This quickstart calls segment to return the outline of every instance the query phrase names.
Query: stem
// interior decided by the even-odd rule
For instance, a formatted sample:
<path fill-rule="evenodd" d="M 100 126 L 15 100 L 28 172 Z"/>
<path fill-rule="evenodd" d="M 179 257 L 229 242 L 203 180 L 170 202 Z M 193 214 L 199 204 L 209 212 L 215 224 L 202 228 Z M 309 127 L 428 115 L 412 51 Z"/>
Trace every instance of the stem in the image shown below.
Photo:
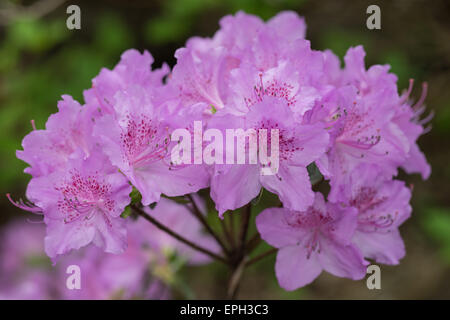
<path fill-rule="evenodd" d="M 229 299 L 235 299 L 239 287 L 240 281 L 246 265 L 247 260 L 244 257 L 239 264 L 235 269 L 233 269 L 228 286 L 227 293 L 228 300 Z"/>
<path fill-rule="evenodd" d="M 251 214 L 251 210 L 252 206 L 251 204 L 247 204 L 247 205 L 244 212 L 242 226 L 241 224 L 240 241 L 240 245 L 241 251 L 243 251 L 245 247 L 245 243 L 248 230 L 249 222 Z"/>
<path fill-rule="evenodd" d="M 239 286 L 242 275 L 247 264 L 246 247 L 246 238 L 248 231 L 249 222 L 251 215 L 252 204 L 247 204 L 244 210 L 240 232 L 239 239 L 239 243 L 230 257 L 230 263 L 232 272 L 227 291 L 227 295 L 229 299 L 235 299 Z"/>
<path fill-rule="evenodd" d="M 271 255 L 276 252 L 277 252 L 278 249 L 277 248 L 273 248 L 269 250 L 247 261 L 246 266 L 249 266 L 257 262 L 266 257 Z"/>
<path fill-rule="evenodd" d="M 229 221 L 228 226 L 229 224 L 229 230 L 232 242 L 232 246 L 235 247 L 236 243 L 235 245 L 236 238 L 235 231 L 235 215 L 232 213 L 230 213 L 229 216 Z"/>
<path fill-rule="evenodd" d="M 167 233 L 176 239 L 185 244 L 196 250 L 201 252 L 211 257 L 212 258 L 222 262 L 228 265 L 228 261 L 223 257 L 218 255 L 213 252 L 198 245 L 186 239 L 172 230 L 168 228 L 159 222 L 139 207 L 135 205 L 130 205 L 138 214 L 151 223 L 161 230 Z"/>
<path fill-rule="evenodd" d="M 194 200 L 190 194 L 187 195 L 187 196 L 189 200 L 192 204 L 193 210 L 190 211 L 197 217 L 197 218 L 206 229 L 214 238 L 221 247 L 224 252 L 228 255 L 229 255 L 229 251 L 220 237 L 214 231 L 208 223 L 205 217 L 198 207 Z"/>
<path fill-rule="evenodd" d="M 226 218 L 224 217 L 223 219 L 219 219 L 223 232 L 224 233 L 227 240 L 231 249 L 231 251 L 234 249 L 234 245 L 235 246 L 233 237 L 224 219 Z"/>
<path fill-rule="evenodd" d="M 259 234 L 257 232 L 247 243 L 245 248 L 246 252 L 250 253 L 251 252 L 261 243 L 261 238 Z"/>

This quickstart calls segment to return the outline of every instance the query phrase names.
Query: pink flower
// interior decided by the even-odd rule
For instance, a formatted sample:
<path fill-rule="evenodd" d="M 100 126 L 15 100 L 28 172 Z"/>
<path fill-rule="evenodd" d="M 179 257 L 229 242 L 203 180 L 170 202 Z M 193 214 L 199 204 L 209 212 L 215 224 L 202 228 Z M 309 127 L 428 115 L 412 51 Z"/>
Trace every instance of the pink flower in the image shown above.
<path fill-rule="evenodd" d="M 224 129 L 236 128 L 253 129 L 258 132 L 262 129 L 267 129 L 267 136 L 271 137 L 271 130 L 279 130 L 279 168 L 277 173 L 272 175 L 261 175 L 261 169 L 265 165 L 260 162 L 256 164 L 241 164 L 216 164 L 211 179 L 211 196 L 220 214 L 228 210 L 233 210 L 246 204 L 258 195 L 262 187 L 278 195 L 285 206 L 293 210 L 304 210 L 313 203 L 314 197 L 306 168 L 311 163 L 320 157 L 325 151 L 328 144 L 328 133 L 319 125 L 303 125 L 295 120 L 294 114 L 283 98 L 265 97 L 262 101 L 253 105 L 245 116 L 236 116 L 226 115 L 221 118 L 219 114 L 210 121 L 210 127 L 220 127 Z M 267 150 L 271 151 L 271 140 L 267 139 Z"/>
<path fill-rule="evenodd" d="M 212 39 L 195 37 L 188 40 L 185 48 L 181 48 L 176 51 L 175 55 L 177 62 L 169 79 L 168 83 L 178 94 L 178 96 L 184 106 L 189 106 L 198 103 L 204 103 L 210 109 L 219 110 L 225 107 L 227 96 L 228 86 L 230 79 L 230 71 L 240 65 L 243 51 L 247 50 L 252 40 L 264 26 L 263 21 L 257 17 L 240 12 L 233 16 L 227 16 L 223 18 L 220 23 L 222 28 L 216 34 Z M 245 24 L 245 28 L 241 27 Z"/>
<path fill-rule="evenodd" d="M 300 212 L 292 211 L 282 208 L 270 208 L 263 211 L 256 219 L 256 226 L 262 238 L 271 245 L 279 249 L 277 256 L 275 268 L 277 278 L 280 286 L 287 290 L 294 290 L 310 283 L 324 270 L 336 276 L 350 278 L 356 280 L 361 279 L 365 276 L 367 263 L 357 248 L 351 241 L 357 225 L 356 215 L 357 211 L 353 208 L 344 208 L 338 205 L 325 202 L 323 196 L 316 192 L 314 204 L 305 211 Z"/>
<path fill-rule="evenodd" d="M 296 117 L 300 122 L 305 112 L 313 108 L 316 103 L 321 100 L 323 93 L 327 91 L 328 87 L 323 81 L 323 59 L 322 54 L 316 51 L 312 51 L 309 46 L 309 42 L 305 40 L 298 40 L 296 43 L 296 49 L 292 56 L 282 60 L 278 60 L 275 66 L 267 69 L 263 69 L 259 68 L 253 64 L 246 64 L 242 63 L 240 67 L 236 68 L 231 71 L 231 76 L 230 91 L 228 95 L 227 111 L 234 114 L 245 114 L 256 103 L 261 101 L 266 97 L 276 97 L 282 99 L 291 109 Z"/>
<path fill-rule="evenodd" d="M 0 283 L 0 300 L 49 300 L 55 298 L 51 289 L 51 277 L 47 274 L 36 269 L 34 272 L 28 272 L 20 275 L 20 279 L 16 279 L 11 283 Z"/>
<path fill-rule="evenodd" d="M 366 165 L 359 167 L 350 175 L 338 194 L 340 201 L 350 206 L 355 207 L 358 211 L 358 225 L 354 236 L 353 241 L 367 258 L 373 259 L 380 263 L 389 264 L 398 264 L 400 259 L 405 255 L 405 248 L 401 237 L 398 228 L 404 221 L 408 219 L 411 213 L 411 207 L 409 203 L 411 196 L 411 190 L 405 186 L 404 182 L 395 180 L 386 180 L 380 173 L 381 168 L 374 165 Z"/>
<path fill-rule="evenodd" d="M 18 219 L 3 226 L 0 230 L 0 299 L 10 300 L 17 299 L 33 300 L 42 299 L 51 299 L 53 296 L 54 283 L 50 274 L 51 268 L 51 262 L 45 255 L 43 242 L 42 240 L 45 235 L 45 229 L 43 224 L 33 224 L 28 222 L 24 219 Z"/>
<path fill-rule="evenodd" d="M 45 235 L 45 230 L 41 224 L 37 225 L 29 222 L 23 219 L 12 220 L 9 224 L 3 226 L 0 232 L 0 278 L 9 274 L 12 274 L 15 270 L 28 268 L 31 266 L 26 263 L 33 258 L 36 258 L 44 262 L 45 265 L 49 267 L 50 263 L 49 259 L 45 257 L 44 252 L 43 241 L 35 241 L 38 239 L 42 239 Z M 20 238 L 20 242 L 16 240 Z"/>
<path fill-rule="evenodd" d="M 178 97 L 184 106 L 189 106 L 200 102 L 205 104 L 205 106 L 212 106 L 216 109 L 221 109 L 225 107 L 224 98 L 224 90 L 226 90 L 226 81 L 229 76 L 229 70 L 237 65 L 237 60 L 234 60 L 226 55 L 225 47 L 212 47 L 209 43 L 204 46 L 196 45 L 191 47 L 191 43 L 197 43 L 195 38 L 188 42 L 187 48 L 181 48 L 176 51 L 175 56 L 178 62 L 174 67 L 173 72 L 169 80 L 169 85 L 178 93 Z"/>
<path fill-rule="evenodd" d="M 142 195 L 142 203 L 146 205 L 158 201 L 162 193 L 169 196 L 178 196 L 197 191 L 208 186 L 209 177 L 205 170 L 192 165 L 186 165 L 178 166 L 171 163 L 171 150 L 176 142 L 171 142 L 171 133 L 173 129 L 170 121 L 176 121 L 176 114 L 168 114 L 166 109 L 154 104 L 152 100 L 151 91 L 139 86 L 135 86 L 127 90 L 116 94 L 116 102 L 114 106 L 114 114 L 102 117 L 96 124 L 94 131 L 94 135 L 99 138 L 99 143 L 103 151 L 107 154 L 113 165 L 121 170 Z M 184 122 L 191 123 L 188 118 L 184 118 Z"/>
<path fill-rule="evenodd" d="M 92 80 L 92 88 L 84 91 L 84 97 L 87 105 L 92 105 L 106 113 L 111 113 L 116 100 L 115 96 L 117 92 L 126 90 L 136 85 L 147 87 L 159 88 L 163 88 L 163 77 L 168 74 L 170 70 L 165 63 L 161 68 L 152 71 L 151 66 L 154 62 L 153 58 L 147 50 L 142 53 L 134 49 L 129 49 L 122 54 L 120 62 L 111 70 L 103 68 L 98 76 Z"/>
<path fill-rule="evenodd" d="M 220 22 L 221 29 L 216 33 L 212 39 L 195 37 L 188 40 L 185 48 L 178 49 L 176 53 L 177 63 L 169 80 L 169 85 L 174 87 L 183 105 L 187 106 L 201 102 L 208 106 L 208 111 L 222 109 L 229 106 L 229 95 L 235 94 L 230 87 L 239 76 L 239 72 L 233 77 L 232 71 L 243 66 L 246 71 L 250 65 L 258 71 L 265 71 L 276 67 L 280 61 L 286 61 L 288 57 L 308 65 L 305 59 L 298 59 L 302 49 L 307 42 L 304 38 L 306 27 L 303 19 L 299 17 L 296 13 L 287 11 L 279 14 L 265 23 L 258 17 L 240 12 L 233 16 L 225 16 Z M 260 84 L 252 82 L 248 86 L 252 87 Z M 241 103 L 247 96 L 239 97 Z M 247 80 L 252 75 L 246 75 Z"/>
<path fill-rule="evenodd" d="M 58 112 L 50 116 L 46 124 L 46 130 L 34 130 L 23 139 L 22 145 L 24 149 L 23 151 L 17 151 L 17 157 L 22 160 L 28 163 L 30 167 L 25 169 L 25 172 L 37 177 L 49 174 L 54 171 L 65 167 L 67 161 L 76 151 L 81 150 L 84 157 L 88 157 L 93 144 L 92 135 L 92 131 L 93 119 L 99 115 L 98 111 L 93 108 L 83 107 L 69 96 L 64 94 L 63 99 L 58 102 Z"/>
<path fill-rule="evenodd" d="M 217 46 L 222 46 L 231 51 L 233 55 L 239 55 L 239 53 L 257 44 L 260 39 L 259 36 L 265 33 L 271 33 L 271 36 L 278 39 L 278 42 L 284 46 L 298 39 L 304 39 L 306 31 L 306 25 L 304 19 L 296 13 L 292 11 L 285 11 L 281 12 L 267 21 L 267 23 L 257 16 L 240 11 L 233 15 L 228 15 L 219 20 L 220 28 L 213 37 L 212 43 Z M 274 43 L 275 47 L 279 43 Z"/>
<path fill-rule="evenodd" d="M 151 266 L 151 258 L 155 255 L 162 255 L 140 246 L 139 238 L 133 232 L 134 228 L 133 226 L 136 222 L 128 221 L 128 248 L 121 254 L 112 254 L 103 252 L 98 248 L 91 246 L 65 256 L 58 261 L 55 272 L 56 276 L 54 280 L 64 284 L 68 276 L 66 272 L 67 267 L 71 265 L 76 265 L 80 267 L 81 275 L 81 288 L 78 290 L 70 290 L 62 286 L 59 289 L 60 299 L 96 299 L 164 299 L 169 297 L 168 288 L 157 278 L 152 276 L 151 272 L 157 265 Z M 154 286 L 158 286 L 160 290 L 155 290 Z"/>
<path fill-rule="evenodd" d="M 170 282 L 176 271 L 170 263 L 169 259 L 175 253 L 180 258 L 190 264 L 198 265 L 210 262 L 210 258 L 181 243 L 143 219 L 139 218 L 138 220 L 128 219 L 126 222 L 128 246 L 122 254 L 110 254 L 102 251 L 96 247 L 90 246 L 61 258 L 56 266 L 61 283 L 65 283 L 67 266 L 74 264 L 80 266 L 82 278 L 82 290 L 68 290 L 64 288 L 60 292 L 63 299 L 134 299 L 138 298 L 151 299 L 166 299 L 170 297 Z M 215 252 L 219 251 L 217 243 L 210 237 L 204 234 L 201 225 L 185 205 L 178 204 L 166 198 L 162 198 L 153 209 L 147 208 L 143 209 L 163 224 L 192 241 Z M 160 274 L 163 269 L 165 274 Z"/>
<path fill-rule="evenodd" d="M 336 89 L 327 94 L 320 105 L 316 105 L 314 109 L 308 116 L 310 122 L 322 121 L 332 137 L 329 152 L 317 162 L 321 171 L 325 176 L 330 178 L 331 185 L 338 185 L 344 183 L 345 177 L 361 163 L 370 164 L 382 164 L 383 169 L 380 173 L 387 177 L 391 177 L 397 173 L 398 166 L 405 162 L 410 148 L 410 144 L 406 136 L 394 119 L 400 99 L 397 94 L 396 77 L 388 72 L 388 66 L 373 66 L 366 71 L 364 65 L 364 52 L 361 46 L 349 50 L 345 57 L 346 67 L 341 73 L 332 75 L 336 82 Z M 332 59 L 328 52 L 326 65 L 328 70 L 335 70 Z"/>
<path fill-rule="evenodd" d="M 27 187 L 27 196 L 42 212 L 47 228 L 47 234 L 45 240 L 45 251 L 52 258 L 68 252 L 72 249 L 78 249 L 91 243 L 103 248 L 106 252 L 117 253 L 123 252 L 126 247 L 126 231 L 123 219 L 119 216 L 130 201 L 129 195 L 131 188 L 126 178 L 113 167 L 105 156 L 99 152 L 95 151 L 90 154 L 89 158 L 83 159 L 82 155 L 69 159 L 64 171 L 56 171 L 50 174 L 32 179 Z"/>
<path fill-rule="evenodd" d="M 413 81 L 410 79 L 410 87 L 406 93 L 401 98 L 399 105 L 397 106 L 396 113 L 393 120 L 402 131 L 409 141 L 410 147 L 406 160 L 401 165 L 407 173 L 420 173 L 424 180 L 428 179 L 431 173 L 431 169 L 424 155 L 418 146 L 417 141 L 420 136 L 428 132 L 430 128 L 422 128 L 433 116 L 433 112 L 423 119 L 419 119 L 425 110 L 425 106 L 423 105 L 427 92 L 427 84 L 423 83 L 422 94 L 417 103 L 413 104 L 408 101 L 409 96 L 412 90 Z"/>
<path fill-rule="evenodd" d="M 280 60 L 285 60 L 289 57 L 293 57 L 298 45 L 305 41 L 306 25 L 303 18 L 299 17 L 297 13 L 290 11 L 283 11 L 267 21 L 266 23 L 258 17 L 241 12 L 236 13 L 234 16 L 229 15 L 221 19 L 220 24 L 221 28 L 214 36 L 212 43 L 216 46 L 225 47 L 227 51 L 230 55 L 239 59 L 245 64 L 253 64 L 260 70 L 266 70 L 276 66 Z"/>
<path fill-rule="evenodd" d="M 304 37 L 306 28 L 303 20 L 292 12 L 283 12 L 265 23 L 257 17 L 240 12 L 233 16 L 224 17 L 221 21 L 221 28 L 212 39 L 194 37 L 188 41 L 186 47 L 178 50 L 176 54 L 178 61 L 169 80 L 168 85 L 177 89 L 181 103 L 184 108 L 197 108 L 202 104 L 210 115 L 219 109 L 218 113 L 206 118 L 209 128 L 220 129 L 224 131 L 228 128 L 273 128 L 277 125 L 284 126 L 283 121 L 289 119 L 289 123 L 283 131 L 282 154 L 283 163 L 277 176 L 260 178 L 259 165 L 214 165 L 211 182 L 211 195 L 220 214 L 229 209 L 235 209 L 249 202 L 252 198 L 257 196 L 262 186 L 278 194 L 285 205 L 296 210 L 306 209 L 313 202 L 313 196 L 305 167 L 322 155 L 328 142 L 328 135 L 322 125 L 301 126 L 303 115 L 315 105 L 330 88 L 325 82 L 323 71 L 324 58 L 320 52 L 311 50 L 309 42 Z M 227 113 L 243 117 L 241 121 L 238 117 L 221 117 Z M 270 119 L 279 112 L 283 114 L 277 119 Z M 294 138 L 300 131 L 302 136 Z M 262 124 L 265 120 L 271 124 Z M 299 124 L 293 123 L 294 118 Z M 251 114 L 246 116 L 250 109 Z"/>

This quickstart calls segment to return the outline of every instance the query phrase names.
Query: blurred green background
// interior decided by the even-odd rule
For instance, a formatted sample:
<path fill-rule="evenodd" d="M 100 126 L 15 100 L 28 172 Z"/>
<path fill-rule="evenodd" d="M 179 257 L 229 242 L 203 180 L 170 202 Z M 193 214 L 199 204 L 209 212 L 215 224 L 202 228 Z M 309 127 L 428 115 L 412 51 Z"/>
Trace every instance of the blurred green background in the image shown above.
<path fill-rule="evenodd" d="M 412 95 L 417 98 L 420 94 L 420 83 L 427 80 L 429 87 L 426 106 L 435 112 L 431 132 L 421 138 L 419 143 L 432 166 L 432 177 L 424 183 L 418 175 L 408 176 L 401 174 L 401 178 L 414 185 L 412 218 L 401 228 L 408 253 L 399 266 L 382 266 L 382 290 L 368 290 L 365 281 L 353 281 L 322 274 L 316 282 L 306 288 L 288 293 L 279 288 L 274 275 L 274 256 L 246 269 L 238 298 L 261 299 L 379 298 L 450 299 L 450 150 L 448 142 L 450 131 L 450 2 L 443 0 L 348 1 L 322 0 L 166 0 L 152 1 L 136 0 L 64 1 L 60 0 L 18 1 L 0 0 L 0 195 L 0 224 L 24 213 L 9 204 L 4 194 L 10 192 L 16 198 L 23 196 L 29 176 L 22 173 L 26 165 L 15 157 L 15 150 L 20 149 L 21 140 L 31 129 L 30 120 L 35 119 L 38 128 L 43 128 L 48 115 L 57 111 L 56 102 L 62 94 L 70 94 L 76 99 L 82 102 L 82 90 L 91 87 L 91 80 L 102 67 L 114 67 L 123 51 L 131 47 L 150 50 L 158 66 L 165 61 L 174 66 L 174 51 L 193 35 L 212 36 L 218 28 L 218 21 L 224 15 L 242 10 L 267 19 L 282 10 L 295 10 L 307 20 L 307 36 L 315 50 L 329 48 L 342 57 L 349 46 L 363 44 L 367 53 L 366 64 L 391 64 L 393 72 L 399 76 L 399 89 L 406 88 L 410 77 L 417 81 Z M 226 270 L 218 265 L 185 268 L 180 275 L 192 298 L 223 298 L 227 277 Z M 66 25 L 66 9 L 69 4 L 78 4 L 81 9 L 81 30 L 67 30 Z M 381 7 L 381 30 L 367 30 L 366 25 L 366 7 L 375 3 Z M 263 245 L 258 248 L 260 252 L 269 248 Z M 181 293 L 174 293 L 177 298 L 186 297 Z"/>

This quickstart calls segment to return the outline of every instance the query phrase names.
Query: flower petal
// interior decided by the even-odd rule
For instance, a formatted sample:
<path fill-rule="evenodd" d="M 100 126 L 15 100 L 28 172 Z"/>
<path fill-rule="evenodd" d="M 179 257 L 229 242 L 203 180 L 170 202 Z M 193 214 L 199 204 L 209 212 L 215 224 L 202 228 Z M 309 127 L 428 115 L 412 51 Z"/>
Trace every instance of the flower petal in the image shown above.
<path fill-rule="evenodd" d="M 275 175 L 266 175 L 260 177 L 261 184 L 268 190 L 278 195 L 284 206 L 292 210 L 303 211 L 307 209 L 314 202 L 314 193 L 313 193 L 306 168 L 302 167 L 288 166 L 280 166 L 278 173 Z"/>
<path fill-rule="evenodd" d="M 294 290 L 309 284 L 320 275 L 322 268 L 318 262 L 315 255 L 311 255 L 308 260 L 306 249 L 302 246 L 289 246 L 280 249 L 277 255 L 275 267 L 276 276 L 281 287 L 289 291 Z"/>

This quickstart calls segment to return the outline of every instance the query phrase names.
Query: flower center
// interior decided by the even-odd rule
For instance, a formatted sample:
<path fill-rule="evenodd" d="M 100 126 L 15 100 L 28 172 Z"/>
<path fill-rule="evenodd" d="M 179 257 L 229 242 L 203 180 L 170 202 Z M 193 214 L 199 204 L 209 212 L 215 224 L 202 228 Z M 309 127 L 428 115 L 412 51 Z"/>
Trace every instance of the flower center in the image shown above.
<path fill-rule="evenodd" d="M 90 219 L 96 211 L 92 209 L 100 209 L 105 217 L 108 224 L 111 224 L 106 214 L 114 209 L 115 201 L 109 198 L 111 190 L 111 185 L 99 179 L 97 172 L 93 175 L 83 176 L 77 171 L 75 170 L 70 172 L 71 175 L 68 181 L 57 187 L 54 188 L 61 193 L 61 197 L 57 202 L 58 209 L 64 216 L 64 222 L 69 223 L 77 220 L 81 218 Z"/>
<path fill-rule="evenodd" d="M 303 150 L 303 148 L 298 145 L 294 135 L 288 130 L 280 127 L 278 123 L 270 119 L 264 119 L 259 123 L 256 133 L 263 129 L 267 130 L 267 150 L 269 154 L 272 144 L 272 139 L 271 130 L 278 129 L 279 131 L 278 138 L 279 136 L 279 159 L 284 161 L 290 160 L 294 152 Z"/>
<path fill-rule="evenodd" d="M 339 142 L 343 143 L 352 147 L 366 150 L 371 148 L 381 140 L 380 129 L 375 128 L 375 122 L 367 111 L 365 112 L 357 112 L 354 110 L 349 111 L 346 109 L 342 110 L 344 115 L 343 124 L 339 129 Z M 339 118 L 343 115 L 338 107 L 338 113 L 336 113 L 334 117 Z"/>
<path fill-rule="evenodd" d="M 355 198 L 350 201 L 350 205 L 355 207 L 359 210 L 358 221 L 358 228 L 367 232 L 380 231 L 384 229 L 385 231 L 389 232 L 388 228 L 391 227 L 397 218 L 398 212 L 385 214 L 380 211 L 374 211 L 387 201 L 387 197 L 378 197 L 377 191 L 372 188 L 366 187 L 362 187 Z"/>
<path fill-rule="evenodd" d="M 168 145 L 170 141 L 167 127 L 165 127 L 158 122 L 145 115 L 141 115 L 139 121 L 127 115 L 127 123 L 126 128 L 121 134 L 122 147 L 125 152 L 125 160 L 131 165 L 137 166 L 154 162 L 163 159 L 167 154 Z"/>
<path fill-rule="evenodd" d="M 295 213 L 291 216 L 287 218 L 287 224 L 293 227 L 308 230 L 308 236 L 304 244 L 307 251 L 307 258 L 308 260 L 313 252 L 321 253 L 320 240 L 323 231 L 333 232 L 334 228 L 331 223 L 333 220 L 331 216 L 314 208 L 310 207 L 306 212 L 300 213 Z"/>
<path fill-rule="evenodd" d="M 254 86 L 253 91 L 251 97 L 244 97 L 244 102 L 248 108 L 257 103 L 263 101 L 264 96 L 276 97 L 281 98 L 285 100 L 288 106 L 293 106 L 296 102 L 295 96 L 292 96 L 293 86 L 285 82 L 280 83 L 275 79 L 269 82 L 267 86 L 264 88 L 262 77 L 263 76 L 260 72 L 259 76 L 260 80 L 259 84 Z"/>

